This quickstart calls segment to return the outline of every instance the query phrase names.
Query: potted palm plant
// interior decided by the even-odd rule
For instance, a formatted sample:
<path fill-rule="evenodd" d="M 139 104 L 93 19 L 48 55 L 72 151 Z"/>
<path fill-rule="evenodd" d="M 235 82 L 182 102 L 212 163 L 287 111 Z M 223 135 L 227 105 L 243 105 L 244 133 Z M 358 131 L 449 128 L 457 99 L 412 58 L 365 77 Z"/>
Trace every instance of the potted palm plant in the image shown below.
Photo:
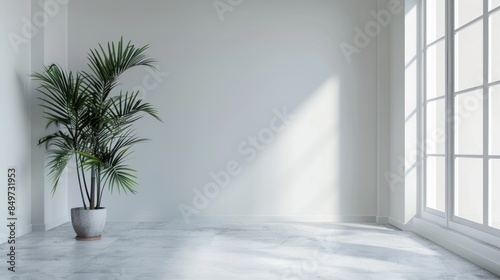
<path fill-rule="evenodd" d="M 34 80 L 38 81 L 44 115 L 48 122 L 47 127 L 52 126 L 57 128 L 39 140 L 39 145 L 45 144 L 49 159 L 47 165 L 50 170 L 49 175 L 53 184 L 52 192 L 56 191 L 60 177 L 70 161 L 74 161 L 83 207 L 71 209 L 72 224 L 79 240 L 99 240 L 106 221 L 106 209 L 102 205 L 102 198 L 105 189 L 135 193 L 136 181 L 135 170 L 128 166 L 125 162 L 131 152 L 132 145 L 148 140 L 140 137 L 134 132 L 134 124 L 146 114 L 160 120 L 157 110 L 151 105 L 138 97 L 139 91 L 115 91 L 120 75 L 132 68 L 138 66 L 154 68 L 154 61 L 144 54 L 148 46 L 136 47 L 132 43 L 124 44 L 122 37 L 118 43 L 108 43 L 106 48 L 101 45 L 96 49 L 91 49 L 88 55 L 88 65 L 91 70 L 74 72 L 67 71 L 54 64 L 32 75 Z"/>

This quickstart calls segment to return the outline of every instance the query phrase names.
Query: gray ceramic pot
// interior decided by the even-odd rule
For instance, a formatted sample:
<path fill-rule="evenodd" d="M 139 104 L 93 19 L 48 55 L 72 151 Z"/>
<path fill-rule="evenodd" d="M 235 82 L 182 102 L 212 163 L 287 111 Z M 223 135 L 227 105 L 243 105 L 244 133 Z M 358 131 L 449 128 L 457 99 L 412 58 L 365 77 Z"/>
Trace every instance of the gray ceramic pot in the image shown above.
<path fill-rule="evenodd" d="M 96 209 L 90 210 L 86 210 L 82 207 L 77 208 L 71 208 L 71 217 L 73 228 L 77 235 L 76 239 L 83 240 L 95 240 L 100 239 L 103 230 L 106 222 L 107 210 L 106 208 Z"/>

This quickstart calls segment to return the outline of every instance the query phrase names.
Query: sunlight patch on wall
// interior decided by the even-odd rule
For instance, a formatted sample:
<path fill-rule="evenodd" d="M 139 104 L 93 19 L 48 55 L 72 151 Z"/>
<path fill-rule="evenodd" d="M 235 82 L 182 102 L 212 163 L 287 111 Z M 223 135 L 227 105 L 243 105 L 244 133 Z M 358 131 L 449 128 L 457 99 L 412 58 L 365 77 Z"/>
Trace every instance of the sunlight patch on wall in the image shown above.
<path fill-rule="evenodd" d="M 293 112 L 294 119 L 288 127 L 276 141 L 277 157 L 277 169 L 279 182 L 275 182 L 281 187 L 275 190 L 280 193 L 280 198 L 277 202 L 278 212 L 287 211 L 288 213 L 313 215 L 317 213 L 332 213 L 337 212 L 336 205 L 339 198 L 338 188 L 339 184 L 340 157 L 338 156 L 340 144 L 339 111 L 340 100 L 339 83 L 336 78 L 330 76 L 303 105 Z"/>
<path fill-rule="evenodd" d="M 417 145 L 418 116 L 417 112 L 418 74 L 418 52 L 417 54 L 418 45 L 417 38 L 419 18 L 416 2 L 413 0 L 407 3 L 405 18 L 405 85 L 404 97 L 405 111 L 405 138 L 404 157 L 399 158 L 404 162 L 400 164 L 404 166 L 405 182 L 404 188 L 405 208 L 405 221 L 409 221 L 416 214 L 417 188 L 417 168 L 419 164 L 419 151 Z"/>

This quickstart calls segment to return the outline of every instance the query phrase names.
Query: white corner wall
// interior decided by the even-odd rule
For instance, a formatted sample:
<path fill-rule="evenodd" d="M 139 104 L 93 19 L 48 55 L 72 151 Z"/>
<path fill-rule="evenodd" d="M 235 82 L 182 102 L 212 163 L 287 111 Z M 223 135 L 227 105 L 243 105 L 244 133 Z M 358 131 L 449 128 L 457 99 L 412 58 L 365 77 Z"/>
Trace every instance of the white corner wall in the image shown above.
<path fill-rule="evenodd" d="M 7 221 L 7 169 L 15 166 L 17 175 L 16 204 L 17 227 L 16 232 L 17 236 L 24 234 L 31 231 L 31 178 L 30 149 L 31 145 L 30 138 L 30 82 L 29 75 L 31 71 L 30 61 L 31 53 L 30 44 L 23 43 L 21 32 L 21 21 L 23 17 L 30 18 L 31 12 L 31 2 L 26 0 L 19 1 L 0 1 L 0 17 L 2 21 L 0 32 L 3 36 L 0 42 L 0 75 L 1 79 L 0 88 L 2 99 L 0 103 L 0 113 L 2 137 L 0 137 L 0 179 L 2 183 L 0 194 L 0 220 L 3 224 L 0 228 L 0 243 L 5 242 L 8 235 L 8 229 L 5 225 Z"/>
<path fill-rule="evenodd" d="M 339 46 L 343 43 L 354 45 L 356 30 L 374 21 L 378 1 L 323 0 L 307 1 L 233 1 L 217 11 L 212 1 L 122 1 L 74 0 L 69 3 L 69 67 L 74 70 L 85 68 L 87 50 L 110 40 L 116 41 L 122 36 L 138 45 L 151 44 L 149 54 L 158 60 L 161 73 L 156 75 L 142 69 L 135 69 L 121 81 L 121 89 L 145 89 L 143 97 L 158 107 L 164 120 L 161 124 L 149 118 L 142 120 L 137 131 L 153 141 L 137 146 L 130 164 L 139 171 L 138 195 L 105 194 L 104 203 L 108 210 L 110 221 L 162 221 L 182 218 L 181 209 L 189 220 L 290 221 L 373 221 L 387 217 L 389 212 L 388 185 L 382 178 L 389 159 L 378 158 L 388 154 L 388 126 L 379 129 L 379 119 L 388 120 L 388 108 L 383 104 L 388 98 L 388 65 L 383 61 L 380 69 L 387 69 L 387 73 L 378 75 L 377 36 L 368 38 L 368 43 L 350 56 L 350 64 Z M 286 109 L 294 117 L 284 123 L 278 118 L 276 123 L 285 128 L 277 132 L 270 130 L 277 111 L 281 112 Z M 215 177 L 226 180 L 222 172 L 229 167 L 235 171 L 229 178 L 228 186 L 217 187 Z M 79 193 L 70 191 L 70 207 L 80 206 Z M 76 190 L 75 180 L 70 175 L 69 188 Z M 262 138 L 252 147 L 251 137 Z M 382 46 L 382 59 L 388 59 L 388 54 L 383 52 L 386 42 Z M 383 40 L 388 40 L 388 30 L 384 30 Z M 378 78 L 386 83 L 379 85 Z M 376 167 L 380 161 L 382 170 Z M 379 98 L 378 91 L 385 93 Z"/>
<path fill-rule="evenodd" d="M 377 38 L 377 133 L 377 223 L 388 223 L 388 219 L 390 214 L 390 182 L 387 178 L 387 174 L 390 169 L 390 77 L 390 71 L 391 67 L 390 62 L 391 53 L 390 48 L 390 42 L 391 26 L 399 14 L 390 12 L 388 19 L 388 26 L 382 29 Z M 378 8 L 379 14 L 389 11 L 389 5 L 398 4 L 401 9 L 403 7 L 402 2 L 396 2 L 389 0 L 378 0 Z"/>
<path fill-rule="evenodd" d="M 391 94 L 390 99 L 390 171 L 387 175 L 390 181 L 390 220 L 392 224 L 404 224 L 404 179 L 404 164 L 401 160 L 404 156 L 404 62 L 404 13 L 395 17 L 390 28 L 390 50 L 391 54 L 390 59 L 390 90 Z"/>
<path fill-rule="evenodd" d="M 46 178 L 49 171 L 46 167 L 46 152 L 44 146 L 37 146 L 39 138 L 49 133 L 46 129 L 46 121 L 43 117 L 43 110 L 39 105 L 41 101 L 37 98 L 41 95 L 36 89 L 39 85 L 33 80 L 31 88 L 31 136 L 32 173 L 31 177 L 32 187 L 32 218 L 33 230 L 40 231 L 48 230 L 69 221 L 67 181 L 67 175 L 62 176 L 56 192 L 52 195 L 52 183 Z M 32 1 L 32 11 L 29 18 L 31 23 L 33 35 L 30 39 L 32 52 L 31 61 L 31 71 L 42 71 L 43 67 L 55 63 L 63 67 L 67 67 L 68 48 L 67 43 L 68 10 L 67 1 L 63 0 L 45 0 L 43 1 Z"/>
<path fill-rule="evenodd" d="M 416 0 L 404 0 L 405 12 L 395 17 L 390 29 L 390 93 L 390 171 L 387 175 L 390 182 L 390 215 L 389 222 L 397 227 L 404 228 L 417 213 L 418 194 L 417 190 L 418 180 L 417 171 L 421 162 L 420 151 L 417 144 L 418 134 L 418 115 L 417 111 L 418 75 L 417 37 L 418 31 L 418 9 Z"/>

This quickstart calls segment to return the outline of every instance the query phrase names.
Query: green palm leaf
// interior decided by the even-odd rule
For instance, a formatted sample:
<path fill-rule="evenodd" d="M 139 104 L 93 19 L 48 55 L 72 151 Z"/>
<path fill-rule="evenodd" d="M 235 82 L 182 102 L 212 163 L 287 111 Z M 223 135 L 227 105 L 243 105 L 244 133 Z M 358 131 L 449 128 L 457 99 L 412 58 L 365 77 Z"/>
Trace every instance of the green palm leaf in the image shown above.
<path fill-rule="evenodd" d="M 53 183 L 52 192 L 56 190 L 60 178 L 70 160 L 75 157 L 82 201 L 85 208 L 87 199 L 91 208 L 100 207 L 102 192 L 106 184 L 112 193 L 115 188 L 120 192 L 136 192 L 136 171 L 126 164 L 133 145 L 147 140 L 136 135 L 132 125 L 146 114 L 161 121 L 158 111 L 150 104 L 138 98 L 140 92 L 121 92 L 114 95 L 114 89 L 121 74 L 134 67 L 141 66 L 155 69 L 153 60 L 144 54 L 149 46 L 136 47 L 130 42 L 124 44 L 122 37 L 116 44 L 112 42 L 92 50 L 87 54 L 89 71 L 73 72 L 67 71 L 56 65 L 52 65 L 32 75 L 34 80 L 38 81 L 44 115 L 48 122 L 47 126 L 56 125 L 57 131 L 39 139 L 39 145 L 45 144 L 49 158 L 47 165 L 50 170 L 49 176 Z M 91 180 L 86 180 L 87 173 L 91 173 Z M 87 182 L 90 182 L 90 192 L 87 186 Z"/>

